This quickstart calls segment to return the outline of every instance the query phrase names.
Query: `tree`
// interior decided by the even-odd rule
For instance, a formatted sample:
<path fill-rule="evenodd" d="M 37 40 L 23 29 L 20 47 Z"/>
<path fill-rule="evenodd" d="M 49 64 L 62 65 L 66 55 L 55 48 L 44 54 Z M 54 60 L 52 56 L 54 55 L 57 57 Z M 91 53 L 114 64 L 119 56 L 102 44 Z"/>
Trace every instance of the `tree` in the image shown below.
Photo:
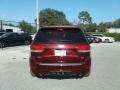
<path fill-rule="evenodd" d="M 43 26 L 57 25 L 70 25 L 70 23 L 68 22 L 64 13 L 53 9 L 48 8 L 43 10 L 39 13 L 40 19 L 40 25 Z"/>
<path fill-rule="evenodd" d="M 116 28 L 120 28 L 120 18 L 118 19 L 113 22 L 113 26 Z"/>
<path fill-rule="evenodd" d="M 98 26 L 97 30 L 99 31 L 97 32 L 106 32 L 106 27 L 104 23 L 102 21 Z"/>
<path fill-rule="evenodd" d="M 94 22 L 93 24 L 86 24 L 86 31 L 89 32 L 95 32 L 97 30 L 97 26 Z"/>
<path fill-rule="evenodd" d="M 87 24 L 91 24 L 92 22 L 92 18 L 88 12 L 87 11 L 83 11 L 81 12 L 80 12 L 78 17 L 80 21 L 80 23 Z"/>
<path fill-rule="evenodd" d="M 105 22 L 104 24 L 106 28 L 112 28 L 113 27 L 113 23 L 111 22 Z"/>
<path fill-rule="evenodd" d="M 22 31 L 30 33 L 35 33 L 36 31 L 35 32 L 35 27 L 33 26 L 29 23 L 23 20 L 24 21 L 20 22 L 18 26 L 20 27 Z"/>

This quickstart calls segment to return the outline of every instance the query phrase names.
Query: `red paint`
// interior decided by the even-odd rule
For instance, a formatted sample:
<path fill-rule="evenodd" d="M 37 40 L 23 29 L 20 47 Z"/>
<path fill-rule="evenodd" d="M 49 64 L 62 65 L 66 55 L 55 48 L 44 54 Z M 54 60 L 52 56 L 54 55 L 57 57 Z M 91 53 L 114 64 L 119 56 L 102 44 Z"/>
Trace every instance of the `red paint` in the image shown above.
<path fill-rule="evenodd" d="M 66 43 L 59 44 L 55 43 L 57 44 L 52 44 L 40 43 L 33 41 L 33 43 L 31 45 L 31 49 L 30 64 L 30 68 L 33 73 L 36 74 L 40 73 L 41 74 L 48 74 L 52 72 L 69 72 L 75 74 L 80 74 L 82 73 L 84 75 L 89 74 L 91 66 L 90 49 L 90 44 L 89 46 L 88 42 L 78 43 L 74 43 L 70 44 Z M 64 50 L 66 51 L 66 55 L 60 56 L 55 56 L 55 50 Z M 80 65 L 77 65 L 77 63 L 79 64 L 80 62 Z M 51 28 L 55 28 L 57 27 L 53 27 Z M 59 28 L 63 28 L 65 27 L 61 27 Z M 44 65 L 45 64 L 47 65 Z"/>

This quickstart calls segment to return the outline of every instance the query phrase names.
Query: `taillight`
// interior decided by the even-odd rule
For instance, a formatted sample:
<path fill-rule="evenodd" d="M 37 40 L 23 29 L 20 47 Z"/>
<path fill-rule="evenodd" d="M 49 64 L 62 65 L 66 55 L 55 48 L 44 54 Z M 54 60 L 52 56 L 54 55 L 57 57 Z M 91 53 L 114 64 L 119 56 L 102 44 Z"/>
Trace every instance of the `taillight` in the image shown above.
<path fill-rule="evenodd" d="M 44 51 L 45 46 L 43 44 L 37 43 L 32 43 L 31 48 L 30 52 L 31 50 L 31 59 L 32 63 L 36 63 L 33 61 L 38 61 L 38 58 L 41 58 Z"/>
<path fill-rule="evenodd" d="M 89 53 L 91 51 L 89 50 L 78 50 L 78 52 L 83 53 Z"/>
<path fill-rule="evenodd" d="M 90 45 L 86 43 L 82 44 L 79 44 L 77 50 L 80 56 L 81 60 L 85 60 L 83 62 L 85 63 L 89 61 L 90 63 Z"/>
<path fill-rule="evenodd" d="M 82 44 L 84 45 L 79 45 L 78 52 L 83 53 L 89 53 L 90 52 L 90 48 L 89 44 Z"/>
<path fill-rule="evenodd" d="M 42 50 L 31 50 L 31 52 L 36 52 L 40 53 L 44 51 Z"/>
<path fill-rule="evenodd" d="M 41 44 L 35 43 L 34 45 L 34 42 L 31 46 L 31 52 L 36 53 L 42 53 L 44 50 L 45 46 Z"/>

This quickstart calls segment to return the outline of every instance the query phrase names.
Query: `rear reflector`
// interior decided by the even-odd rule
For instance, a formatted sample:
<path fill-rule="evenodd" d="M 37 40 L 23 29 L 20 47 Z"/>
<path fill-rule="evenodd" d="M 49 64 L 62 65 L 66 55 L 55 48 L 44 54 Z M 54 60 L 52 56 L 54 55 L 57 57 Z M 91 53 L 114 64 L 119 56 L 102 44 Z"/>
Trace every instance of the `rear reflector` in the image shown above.
<path fill-rule="evenodd" d="M 85 53 L 89 53 L 91 51 L 89 50 L 78 50 L 78 52 Z"/>
<path fill-rule="evenodd" d="M 40 53 L 44 51 L 42 50 L 31 50 L 31 52 L 36 52 Z"/>

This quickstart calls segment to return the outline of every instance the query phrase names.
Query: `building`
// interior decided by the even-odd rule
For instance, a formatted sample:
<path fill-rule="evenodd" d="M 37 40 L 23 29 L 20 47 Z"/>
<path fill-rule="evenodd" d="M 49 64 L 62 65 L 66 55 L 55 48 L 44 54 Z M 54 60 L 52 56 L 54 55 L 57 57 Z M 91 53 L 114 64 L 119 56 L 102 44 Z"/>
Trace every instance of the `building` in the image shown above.
<path fill-rule="evenodd" d="M 15 26 L 13 25 L 15 24 L 10 24 L 11 23 L 13 22 L 8 21 L 11 22 L 9 23 L 7 21 L 0 20 L 0 29 L 1 31 L 10 32 L 23 32 L 19 27 Z M 15 23 L 16 25 L 16 22 Z"/>
<path fill-rule="evenodd" d="M 22 32 L 20 28 L 18 27 L 13 26 L 3 25 L 2 29 L 6 32 Z"/>
<path fill-rule="evenodd" d="M 106 30 L 108 31 L 106 32 L 113 33 L 120 33 L 120 28 L 110 28 Z"/>

